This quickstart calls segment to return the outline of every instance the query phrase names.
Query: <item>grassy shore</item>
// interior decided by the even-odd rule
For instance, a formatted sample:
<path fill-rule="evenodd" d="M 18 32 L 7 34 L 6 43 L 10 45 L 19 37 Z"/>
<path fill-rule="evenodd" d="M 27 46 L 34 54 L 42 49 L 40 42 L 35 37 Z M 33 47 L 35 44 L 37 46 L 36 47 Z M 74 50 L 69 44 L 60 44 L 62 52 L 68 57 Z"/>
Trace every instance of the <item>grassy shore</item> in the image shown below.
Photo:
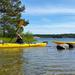
<path fill-rule="evenodd" d="M 0 37 L 0 42 L 3 41 L 5 43 L 15 43 L 16 39 L 15 37 L 13 38 L 4 37 Z M 23 36 L 23 41 L 26 43 L 33 43 L 37 41 L 37 40 L 31 37 L 27 38 L 29 37 L 25 37 L 25 39 Z"/>
<path fill-rule="evenodd" d="M 0 40 L 1 40 L 6 43 L 10 43 L 8 42 L 13 43 L 16 41 L 16 38 L 9 38 L 3 37 L 5 38 L 1 37 L 0 36 Z"/>

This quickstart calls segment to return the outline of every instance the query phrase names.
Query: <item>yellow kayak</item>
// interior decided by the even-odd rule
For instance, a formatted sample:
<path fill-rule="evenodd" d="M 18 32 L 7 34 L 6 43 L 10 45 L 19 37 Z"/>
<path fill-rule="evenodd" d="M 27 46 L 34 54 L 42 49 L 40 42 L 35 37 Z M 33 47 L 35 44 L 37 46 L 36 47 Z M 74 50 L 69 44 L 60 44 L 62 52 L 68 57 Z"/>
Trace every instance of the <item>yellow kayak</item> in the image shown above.
<path fill-rule="evenodd" d="M 53 41 L 53 43 L 58 44 L 75 44 L 75 42 L 69 42 L 57 41 Z"/>
<path fill-rule="evenodd" d="M 59 41 L 53 41 L 53 43 L 58 44 L 65 44 L 65 42 Z"/>
<path fill-rule="evenodd" d="M 44 47 L 48 45 L 46 43 L 42 43 L 30 44 L 22 44 L 10 43 L 3 43 L 5 44 L 0 44 L 0 48 L 20 48 L 33 47 Z"/>

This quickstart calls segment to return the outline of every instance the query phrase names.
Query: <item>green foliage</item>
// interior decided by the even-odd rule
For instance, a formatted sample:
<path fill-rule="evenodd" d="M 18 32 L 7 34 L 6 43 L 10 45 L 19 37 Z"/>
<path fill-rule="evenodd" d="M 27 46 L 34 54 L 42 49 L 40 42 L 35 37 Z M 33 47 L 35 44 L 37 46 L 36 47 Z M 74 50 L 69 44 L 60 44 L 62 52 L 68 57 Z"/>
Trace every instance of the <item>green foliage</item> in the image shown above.
<path fill-rule="evenodd" d="M 2 28 L 0 31 L 1 32 L 3 36 L 8 36 L 8 37 L 13 36 L 15 35 L 13 34 L 17 32 L 16 31 L 18 28 L 18 22 L 21 18 L 21 11 L 22 13 L 25 9 L 25 6 L 22 5 L 21 0 L 0 0 L 0 28 Z M 28 21 L 26 21 L 23 19 L 25 23 L 25 27 L 28 23 Z M 22 31 L 23 31 L 23 30 L 22 29 Z M 9 36 L 9 35 L 10 35 L 11 36 Z"/>
<path fill-rule="evenodd" d="M 24 38 L 23 38 L 26 44 L 27 43 L 35 43 L 37 40 L 33 37 L 32 33 L 28 32 L 27 31 L 24 35 Z"/>

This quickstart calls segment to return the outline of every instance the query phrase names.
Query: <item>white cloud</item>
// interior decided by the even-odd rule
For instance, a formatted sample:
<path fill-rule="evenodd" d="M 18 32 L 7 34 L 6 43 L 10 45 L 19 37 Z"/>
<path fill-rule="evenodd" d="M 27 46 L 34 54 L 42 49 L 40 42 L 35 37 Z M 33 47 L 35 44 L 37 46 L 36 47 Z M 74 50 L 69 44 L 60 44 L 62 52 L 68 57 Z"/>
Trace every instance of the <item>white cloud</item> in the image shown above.
<path fill-rule="evenodd" d="M 36 15 L 41 15 L 54 14 L 75 14 L 75 8 L 71 8 L 61 7 L 29 7 L 31 8 L 27 8 L 25 12 L 23 12 L 23 14 Z"/>
<path fill-rule="evenodd" d="M 45 34 L 49 34 L 62 33 L 75 33 L 75 22 L 74 24 L 64 23 L 63 24 L 51 25 L 42 25 L 44 26 L 39 25 L 38 27 L 38 25 L 34 26 L 36 25 L 32 26 L 28 26 L 25 28 L 25 32 L 28 31 L 32 32 L 32 33 Z"/>
<path fill-rule="evenodd" d="M 31 29 L 26 29 L 25 32 L 29 31 L 36 34 L 55 34 L 59 33 L 57 34 L 63 33 L 61 34 L 66 33 L 75 33 L 74 31 L 75 31 L 74 27 L 73 29 L 69 28 L 71 29 L 65 28 L 46 28 L 48 29 L 44 28 L 29 28 Z"/>
<path fill-rule="evenodd" d="M 75 28 L 75 23 L 71 23 L 67 22 L 69 23 L 64 23 L 60 24 L 62 23 L 53 24 L 49 24 L 45 25 L 47 24 L 40 25 L 36 24 L 26 26 L 28 27 L 26 28 L 35 28 L 33 27 L 38 28 Z"/>
<path fill-rule="evenodd" d="M 75 28 L 75 24 L 63 23 L 63 24 L 51 25 L 52 28 L 62 28 L 60 29 L 64 28 L 68 28 L 67 29 L 71 28 Z"/>

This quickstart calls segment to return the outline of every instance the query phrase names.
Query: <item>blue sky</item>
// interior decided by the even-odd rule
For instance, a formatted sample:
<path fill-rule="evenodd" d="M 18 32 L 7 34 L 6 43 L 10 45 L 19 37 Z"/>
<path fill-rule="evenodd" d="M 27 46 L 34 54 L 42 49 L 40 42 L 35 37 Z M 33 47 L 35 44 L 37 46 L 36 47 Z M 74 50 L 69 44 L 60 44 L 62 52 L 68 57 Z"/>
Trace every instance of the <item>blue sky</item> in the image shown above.
<path fill-rule="evenodd" d="M 34 34 L 59 34 L 64 33 L 62 34 L 67 33 L 75 33 L 75 0 L 22 0 L 22 3 L 25 5 L 26 9 L 22 14 L 22 18 L 23 18 L 27 20 L 29 20 L 29 24 L 28 26 L 24 28 L 24 32 L 30 31 L 31 32 Z"/>

